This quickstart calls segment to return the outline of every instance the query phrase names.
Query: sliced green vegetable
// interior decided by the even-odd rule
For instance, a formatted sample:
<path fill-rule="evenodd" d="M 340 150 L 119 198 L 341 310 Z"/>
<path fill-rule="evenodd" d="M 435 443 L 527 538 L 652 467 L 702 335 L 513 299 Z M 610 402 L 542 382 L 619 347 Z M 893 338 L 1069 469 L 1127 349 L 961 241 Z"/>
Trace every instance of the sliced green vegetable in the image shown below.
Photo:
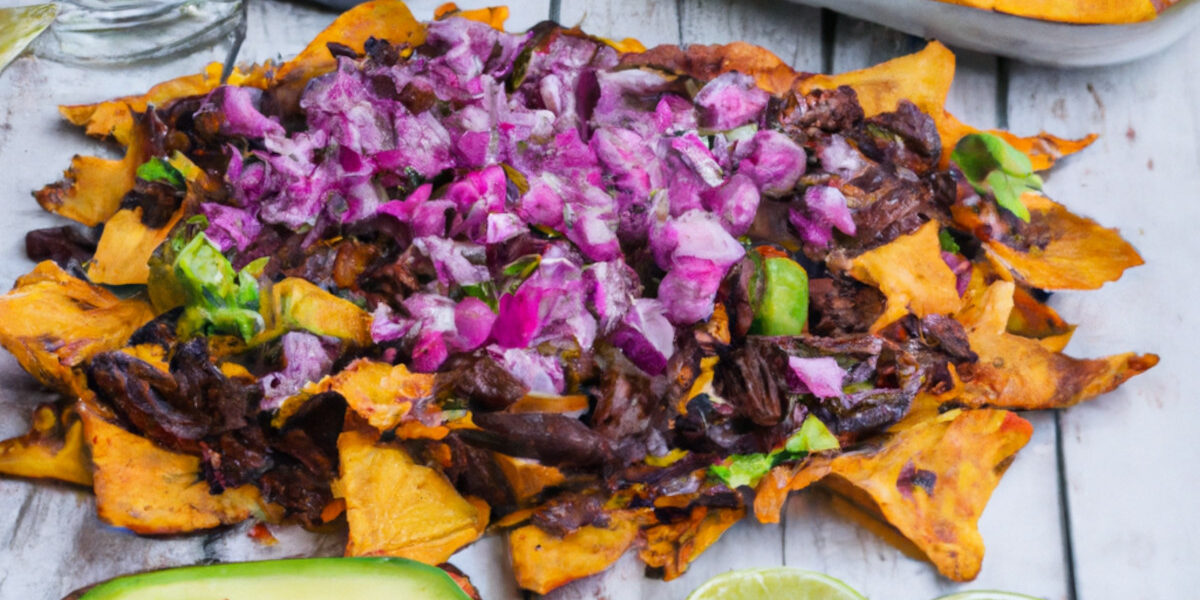
<path fill-rule="evenodd" d="M 136 176 L 140 179 L 150 182 L 163 182 L 171 185 L 177 188 L 185 188 L 185 179 L 182 173 L 178 169 L 165 159 L 155 157 L 139 166 L 136 171 Z"/>
<path fill-rule="evenodd" d="M 792 336 L 802 334 L 807 324 L 809 298 L 807 273 L 799 264 L 786 257 L 773 256 L 766 258 L 761 262 L 765 281 L 761 299 L 756 306 L 755 316 L 750 332 L 754 334 L 773 336 Z"/>
<path fill-rule="evenodd" d="M 732 489 L 742 486 L 754 487 L 772 468 L 786 461 L 800 459 L 814 452 L 838 449 L 841 445 L 823 422 L 813 415 L 808 415 L 798 430 L 789 437 L 784 446 L 769 453 L 739 454 L 732 455 L 722 464 L 714 465 L 709 468 L 709 473 Z"/>
<path fill-rule="evenodd" d="M 810 414 L 805 419 L 799 430 L 790 437 L 785 444 L 785 451 L 794 454 L 801 455 L 814 452 L 841 448 L 839 442 L 822 421 Z"/>
<path fill-rule="evenodd" d="M 194 600 L 221 598 L 231 600 L 275 600 L 309 598 L 403 598 L 415 600 L 467 600 L 467 596 L 446 572 L 438 568 L 407 559 L 373 557 L 369 558 L 315 558 L 236 563 L 168 569 L 120 577 L 98 584 L 79 596 L 79 600 L 149 600 L 153 599 Z"/>
<path fill-rule="evenodd" d="M 1002 138 L 988 133 L 975 133 L 964 136 L 957 144 L 950 158 L 957 165 L 972 186 L 981 194 L 991 193 L 999 206 L 1011 212 L 1027 223 L 1031 217 L 1026 206 L 1020 200 L 1021 195 L 1027 191 L 1041 191 L 1043 183 L 1042 179 L 1034 173 L 1030 159 Z"/>
<path fill-rule="evenodd" d="M 462 291 L 465 296 L 476 298 L 483 301 L 495 312 L 498 310 L 498 294 L 496 286 L 493 281 L 489 280 L 477 284 L 462 286 Z"/>
<path fill-rule="evenodd" d="M 526 279 L 530 277 L 540 266 L 542 258 L 540 254 L 532 254 L 519 257 L 503 267 L 501 272 L 504 279 L 498 289 L 498 296 L 514 293 Z"/>
<path fill-rule="evenodd" d="M 728 465 L 713 465 L 710 469 L 711 473 L 732 489 L 742 486 L 754 487 L 763 476 L 775 465 L 774 460 L 778 451 L 768 454 L 761 453 L 729 456 Z"/>
<path fill-rule="evenodd" d="M 257 277 L 265 266 L 267 258 L 252 262 L 240 272 L 235 273 L 230 262 L 203 233 L 199 233 L 177 254 L 172 274 L 185 299 L 185 308 L 179 322 L 180 334 L 186 337 L 198 334 L 237 334 L 247 341 L 265 327 L 260 311 L 260 293 Z"/>
<path fill-rule="evenodd" d="M 940 246 L 943 251 L 953 253 L 958 253 L 962 250 L 951 233 L 945 229 L 941 229 L 938 234 Z"/>

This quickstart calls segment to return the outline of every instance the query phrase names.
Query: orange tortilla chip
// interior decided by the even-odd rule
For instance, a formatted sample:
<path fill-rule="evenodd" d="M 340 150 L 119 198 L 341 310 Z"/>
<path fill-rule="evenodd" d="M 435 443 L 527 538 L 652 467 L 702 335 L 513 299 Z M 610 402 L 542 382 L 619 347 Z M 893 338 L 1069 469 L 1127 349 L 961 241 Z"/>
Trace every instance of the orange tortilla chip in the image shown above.
<path fill-rule="evenodd" d="M 436 565 L 447 561 L 454 552 L 479 538 L 486 526 L 489 512 L 486 504 L 471 502 L 461 496 L 444 476 L 431 468 L 415 464 L 409 455 L 400 448 L 378 445 L 372 437 L 357 431 L 345 431 L 338 438 L 340 478 L 334 482 L 334 494 L 345 500 L 349 537 L 345 555 L 350 556 L 397 556 Z"/>
<path fill-rule="evenodd" d="M 454 2 L 449 2 L 436 8 L 434 12 L 434 19 L 441 20 L 448 17 L 459 17 L 487 24 L 499 31 L 504 31 L 504 25 L 509 16 L 509 10 L 507 6 L 499 6 L 465 10 L 461 10 Z"/>
<path fill-rule="evenodd" d="M 1029 18 L 1051 21 L 1080 24 L 1127 24 L 1150 20 L 1157 17 L 1158 11 L 1152 0 L 940 0 L 945 2 Z"/>
<path fill-rule="evenodd" d="M 305 81 L 336 68 L 336 59 L 328 52 L 327 44 L 331 42 L 343 44 L 361 53 L 368 38 L 373 37 L 399 45 L 403 44 L 418 45 L 424 41 L 424 26 L 415 19 L 405 4 L 398 0 L 372 0 L 358 5 L 342 13 L 294 58 L 281 66 L 275 77 L 276 81 Z"/>
<path fill-rule="evenodd" d="M 977 575 L 982 562 L 984 547 L 977 528 L 977 522 L 991 494 L 1015 453 L 1027 443 L 1032 433 L 1032 426 L 1014 413 L 1000 410 L 956 410 L 896 434 L 877 449 L 841 455 L 833 460 L 830 475 L 823 482 L 855 503 L 887 521 L 916 546 L 937 568 L 941 574 L 955 581 L 969 581 Z"/>
<path fill-rule="evenodd" d="M 276 418 L 276 422 L 279 426 L 308 398 L 323 392 L 334 391 L 342 395 L 351 409 L 380 432 L 396 428 L 409 414 L 415 403 L 432 395 L 434 380 L 433 374 L 411 373 L 403 363 L 396 366 L 363 358 L 353 362 L 337 374 L 328 376 L 317 382 L 308 384 L 298 396 L 288 399 Z"/>
<path fill-rule="evenodd" d="M 1005 330 L 1015 335 L 1037 339 L 1046 347 L 1052 351 L 1060 351 L 1066 347 L 1076 327 L 1065 322 L 1054 309 L 1036 300 L 1026 288 L 1016 286 L 1013 297 L 1014 305 Z"/>
<path fill-rule="evenodd" d="M 88 278 L 97 283 L 111 285 L 146 284 L 150 273 L 148 262 L 155 249 L 163 242 L 183 214 L 183 209 L 178 210 L 162 228 L 152 229 L 144 225 L 141 220 L 142 208 L 118 210 L 106 223 L 92 260 L 88 265 Z"/>
<path fill-rule="evenodd" d="M 175 152 L 169 161 L 186 179 L 188 187 L 188 196 L 163 227 L 151 229 L 142 223 L 142 213 L 140 208 L 120 210 L 106 222 L 95 253 L 88 266 L 88 277 L 92 282 L 110 285 L 147 284 L 150 276 L 149 262 L 154 252 L 167 237 L 186 211 L 188 206 L 198 202 L 196 188 L 213 189 L 222 185 L 180 152 Z"/>
<path fill-rule="evenodd" d="M 42 404 L 34 411 L 30 431 L 21 436 L 0 442 L 0 473 L 14 476 L 36 478 L 48 478 L 88 486 L 92 486 L 92 469 L 91 460 L 83 441 L 83 426 L 77 414 L 71 409 L 62 410 L 51 404 Z"/>
<path fill-rule="evenodd" d="M 161 107 L 173 100 L 207 93 L 219 86 L 223 65 L 216 62 L 209 64 L 201 73 L 180 77 L 157 84 L 141 95 L 127 96 L 92 104 L 58 106 L 60 113 L 72 124 L 85 127 L 86 135 L 102 138 L 111 136 L 124 147 L 131 142 L 134 125 L 134 112 L 145 112 L 149 106 Z M 228 84 L 263 88 L 267 86 L 274 68 L 270 63 L 263 65 L 255 65 L 244 71 L 238 68 L 234 69 L 228 80 Z"/>
<path fill-rule="evenodd" d="M 772 468 L 756 487 L 753 507 L 755 516 L 760 523 L 779 523 L 782 511 L 785 506 L 790 492 L 804 489 L 827 475 L 830 469 L 830 461 L 822 457 L 814 457 L 795 465 L 782 465 Z"/>
<path fill-rule="evenodd" d="M 896 110 L 901 100 L 907 99 L 934 119 L 942 139 L 943 154 L 941 168 L 949 166 L 949 157 L 959 139 L 968 134 L 979 130 L 963 123 L 945 110 L 945 103 L 954 77 L 956 60 L 952 52 L 939 42 L 933 40 L 921 51 L 863 69 L 836 75 L 814 75 L 798 81 L 798 92 L 807 93 L 814 89 L 834 89 L 845 84 L 854 89 L 867 117 Z M 1004 138 L 1030 157 L 1035 170 L 1046 170 L 1060 157 L 1079 151 L 1091 143 L 1096 136 L 1092 135 L 1080 140 L 1066 140 L 1044 133 L 1035 136 L 1024 138 L 1002 131 L 990 131 Z"/>
<path fill-rule="evenodd" d="M 1139 253 L 1114 230 L 1102 227 L 1090 219 L 1073 214 L 1064 207 L 1041 195 L 1026 192 L 1021 199 L 1029 209 L 1033 228 L 1046 232 L 1049 241 L 1044 248 L 1033 247 L 1026 251 L 1010 247 L 998 240 L 984 240 L 987 251 L 1005 267 L 1033 287 L 1052 290 L 1069 289 L 1097 289 L 1105 283 L 1118 280 L 1126 269 L 1144 264 Z"/>
<path fill-rule="evenodd" d="M 672 45 L 661 45 L 643 52 L 628 54 L 622 57 L 622 64 L 647 66 L 683 74 L 704 81 L 710 80 L 725 72 L 736 71 L 754 76 L 759 87 L 773 94 L 781 95 L 791 90 L 798 73 L 776 55 L 762 47 L 738 41 L 723 45 L 689 45 L 685 48 Z M 634 46 L 629 39 L 614 45 L 619 51 L 636 50 L 640 43 Z"/>
<path fill-rule="evenodd" d="M 259 492 L 253 485 L 246 485 L 214 495 L 202 476 L 199 457 L 163 450 L 148 440 L 106 421 L 82 401 L 76 406 L 82 419 L 84 434 L 95 466 L 94 481 L 98 515 L 105 522 L 143 534 L 174 534 L 206 529 L 240 522 L 252 516 L 262 516 L 264 509 Z"/>
<path fill-rule="evenodd" d="M 45 210 L 77 221 L 91 227 L 107 220 L 117 212 L 126 193 L 133 188 L 137 168 L 150 158 L 149 122 L 147 117 L 135 115 L 124 158 L 117 161 L 96 157 L 76 155 L 61 181 L 48 185 L 34 193 L 36 199 Z"/>
<path fill-rule="evenodd" d="M 1076 140 L 1071 140 L 1057 137 L 1043 131 L 1036 135 L 1027 137 L 1021 137 L 1007 131 L 993 129 L 986 132 L 1003 138 L 1015 148 L 1028 156 L 1035 171 L 1043 171 L 1053 166 L 1057 160 L 1080 151 L 1089 146 L 1099 137 L 1095 133 Z M 943 111 L 942 118 L 938 120 L 938 126 L 944 150 L 940 168 L 948 168 L 950 154 L 959 140 L 966 135 L 982 131 L 963 123 L 949 113 Z"/>
<path fill-rule="evenodd" d="M 956 289 L 956 277 L 941 257 L 941 249 L 938 237 L 939 224 L 932 220 L 913 233 L 903 236 L 888 244 L 862 254 L 852 260 L 850 274 L 858 280 L 878 288 L 887 298 L 885 311 L 870 328 L 873 333 L 911 312 L 921 318 L 931 314 L 948 314 L 956 312 L 962 305 Z"/>
<path fill-rule="evenodd" d="M 155 316 L 148 303 L 136 298 L 122 300 L 107 290 L 71 276 L 51 261 L 43 261 L 32 272 L 18 279 L 14 289 L 0 298 L 0 345 L 13 354 L 24 369 L 44 384 L 70 396 L 81 395 L 86 386 L 81 367 L 95 354 L 120 347 L 136 329 Z"/>
<path fill-rule="evenodd" d="M 1112 390 L 1131 377 L 1147 370 L 1159 362 L 1156 355 L 1120 354 L 1098 359 L 1076 359 L 1048 349 L 1037 340 L 1013 335 L 1006 331 L 1013 305 L 1014 283 L 999 281 L 990 285 L 985 292 L 964 309 L 958 318 L 966 330 L 971 349 L 979 355 L 978 363 L 963 368 L 964 392 L 957 400 L 967 405 L 1033 410 L 1067 407 Z"/>
<path fill-rule="evenodd" d="M 868 68 L 835 75 L 814 75 L 799 81 L 798 88 L 801 93 L 807 93 L 815 89 L 835 89 L 843 85 L 854 88 L 866 117 L 896 110 L 901 100 L 907 99 L 936 120 L 943 114 L 945 102 L 955 73 L 955 58 L 952 52 L 939 42 L 934 41 L 918 52 L 890 60 Z"/>
<path fill-rule="evenodd" d="M 545 594 L 572 581 L 603 571 L 619 559 L 633 544 L 640 528 L 634 518 L 619 512 L 611 514 L 611 521 L 608 527 L 584 526 L 561 538 L 553 535 L 534 525 L 526 525 L 509 532 L 509 544 L 514 573 L 519 587 L 541 594 Z"/>
<path fill-rule="evenodd" d="M 745 508 L 715 508 L 710 510 L 702 505 L 693 508 L 688 519 L 675 523 L 654 525 L 643 530 L 645 543 L 638 555 L 648 567 L 663 569 L 663 580 L 670 581 L 682 575 L 693 561 L 725 532 L 745 515 Z"/>
<path fill-rule="evenodd" d="M 541 464 L 533 460 L 513 457 L 493 452 L 493 456 L 511 487 L 516 501 L 520 503 L 530 499 L 539 494 L 546 488 L 558 485 L 565 481 L 565 476 L 558 468 Z"/>

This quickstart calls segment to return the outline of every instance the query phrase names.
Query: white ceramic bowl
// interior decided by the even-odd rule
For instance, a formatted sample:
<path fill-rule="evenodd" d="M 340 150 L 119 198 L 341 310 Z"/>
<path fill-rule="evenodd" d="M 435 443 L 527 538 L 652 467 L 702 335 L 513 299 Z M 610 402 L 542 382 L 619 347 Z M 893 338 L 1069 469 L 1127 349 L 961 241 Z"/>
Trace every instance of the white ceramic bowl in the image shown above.
<path fill-rule="evenodd" d="M 1032 63 L 1056 66 L 1082 67 L 1114 64 L 1134 60 L 1162 50 L 1179 39 L 1200 22 L 1200 0 L 1184 0 L 1164 11 L 1156 20 L 1128 25 L 1075 25 L 1013 16 L 930 0 L 792 0 L 800 3 L 826 8 L 918 36 L 937 39 L 951 45 L 1013 58 Z"/>

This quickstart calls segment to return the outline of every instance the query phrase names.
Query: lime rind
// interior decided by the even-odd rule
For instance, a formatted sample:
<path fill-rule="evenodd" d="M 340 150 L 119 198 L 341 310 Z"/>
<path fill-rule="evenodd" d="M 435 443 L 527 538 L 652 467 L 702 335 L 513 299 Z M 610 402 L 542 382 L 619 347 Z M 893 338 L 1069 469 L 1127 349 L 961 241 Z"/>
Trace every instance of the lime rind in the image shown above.
<path fill-rule="evenodd" d="M 864 596 L 844 582 L 822 573 L 791 567 L 773 567 L 729 571 L 711 578 L 690 594 L 686 600 L 867 600 Z"/>
<path fill-rule="evenodd" d="M 935 600 L 1044 600 L 1034 596 L 996 590 L 972 590 L 953 593 L 936 598 Z"/>

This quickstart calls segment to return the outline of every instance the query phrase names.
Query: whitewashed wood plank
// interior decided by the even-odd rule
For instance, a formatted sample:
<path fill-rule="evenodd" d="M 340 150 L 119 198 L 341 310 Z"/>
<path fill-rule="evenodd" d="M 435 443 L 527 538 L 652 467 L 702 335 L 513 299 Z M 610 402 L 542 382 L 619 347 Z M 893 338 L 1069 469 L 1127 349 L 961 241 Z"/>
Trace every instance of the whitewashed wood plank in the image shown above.
<path fill-rule="evenodd" d="M 1155 58 L 1111 69 L 1059 71 L 1013 64 L 1010 87 L 1010 123 L 1017 132 L 1030 133 L 1043 129 L 1062 135 L 1102 134 L 1092 148 L 1063 162 L 1048 179 L 1048 195 L 1107 226 L 1116 226 L 1141 252 L 1147 263 L 1096 292 L 1058 293 L 1052 302 L 1069 321 L 1081 324 L 1068 351 L 1076 355 L 1093 356 L 1135 349 L 1163 354 L 1162 364 L 1114 393 L 1069 410 L 1062 415 L 1068 493 L 1079 598 L 1085 600 L 1130 598 L 1159 599 L 1190 597 L 1200 576 L 1200 513 L 1196 509 L 1197 482 L 1200 478 L 1200 447 L 1195 443 L 1194 426 L 1200 417 L 1191 380 L 1200 328 L 1193 305 L 1200 292 L 1195 257 L 1200 256 L 1200 237 L 1194 232 L 1200 210 L 1195 191 L 1200 188 L 1200 107 L 1196 103 L 1200 73 L 1200 31 Z"/>
<path fill-rule="evenodd" d="M 681 3 L 682 42 L 687 43 L 711 44 L 747 41 L 770 50 L 790 65 L 802 71 L 819 72 L 821 67 L 821 18 L 819 9 L 765 0 L 700 0 Z"/>
<path fill-rule="evenodd" d="M 833 58 L 833 72 L 842 72 L 864 68 L 900 56 L 921 50 L 927 44 L 925 40 L 874 24 L 839 15 L 835 32 L 835 48 Z M 957 68 L 947 103 L 948 110 L 966 122 L 979 127 L 999 127 L 997 107 L 997 57 L 964 50 L 954 49 L 957 59 Z"/>
<path fill-rule="evenodd" d="M 239 62 L 252 63 L 289 58 L 297 54 L 312 39 L 333 21 L 337 13 L 281 0 L 252 0 L 248 7 L 247 33 L 238 57 Z M 423 17 L 414 10 L 414 14 L 419 19 Z"/>
<path fill-rule="evenodd" d="M 926 41 L 906 34 L 864 21 L 843 16 L 838 16 L 834 33 L 834 47 L 832 69 L 834 73 L 849 71 L 871 66 L 890 59 L 917 51 L 924 47 Z"/>
<path fill-rule="evenodd" d="M 1035 413 L 1025 415 L 1034 425 L 1035 435 L 1018 457 L 995 492 L 979 524 L 987 550 L 980 576 L 972 583 L 957 585 L 938 575 L 929 563 L 911 558 L 851 520 L 838 516 L 827 494 L 803 495 L 791 501 L 786 515 L 786 564 L 827 571 L 855 586 L 869 596 L 899 600 L 926 600 L 942 593 L 964 589 L 1010 589 L 1052 599 L 1066 599 L 1068 574 L 1063 552 L 1053 418 L 1050 414 Z M 834 72 L 863 68 L 923 48 L 925 41 L 854 19 L 838 17 L 833 58 Z M 998 126 L 996 58 L 959 51 L 958 69 L 948 102 L 949 109 L 966 122 L 982 127 Z"/>
<path fill-rule="evenodd" d="M 560 22 L 566 26 L 581 25 L 583 30 L 595 35 L 617 39 L 632 37 L 637 39 L 649 48 L 659 44 L 679 44 L 680 32 L 677 4 L 674 0 L 615 0 L 607 2 L 597 2 L 585 0 L 561 0 Z"/>

